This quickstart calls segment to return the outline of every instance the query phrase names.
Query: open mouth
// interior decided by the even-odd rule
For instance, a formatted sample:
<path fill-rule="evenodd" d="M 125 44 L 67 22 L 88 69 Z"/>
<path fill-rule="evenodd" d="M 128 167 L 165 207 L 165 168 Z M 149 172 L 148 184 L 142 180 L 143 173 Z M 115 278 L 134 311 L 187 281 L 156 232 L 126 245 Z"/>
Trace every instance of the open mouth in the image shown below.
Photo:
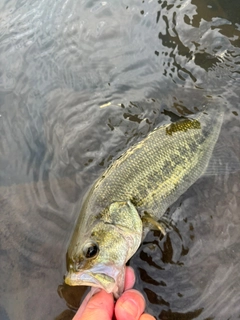
<path fill-rule="evenodd" d="M 80 285 L 96 287 L 103 289 L 108 292 L 112 292 L 113 289 L 115 285 L 115 282 L 114 278 L 102 273 L 98 273 L 88 272 L 84 271 L 86 272 L 77 272 L 79 273 L 73 272 L 68 272 L 65 278 L 65 283 L 71 286 L 80 286 Z"/>

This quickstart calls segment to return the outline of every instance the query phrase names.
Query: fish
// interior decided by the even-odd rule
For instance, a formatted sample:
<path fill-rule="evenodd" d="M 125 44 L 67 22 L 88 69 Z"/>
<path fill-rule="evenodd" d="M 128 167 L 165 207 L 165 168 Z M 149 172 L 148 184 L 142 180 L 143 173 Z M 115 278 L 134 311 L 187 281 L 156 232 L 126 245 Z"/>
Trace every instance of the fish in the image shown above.
<path fill-rule="evenodd" d="M 158 228 L 165 234 L 164 224 L 161 220 L 168 207 L 172 204 L 195 182 L 203 175 L 207 168 L 220 132 L 224 115 L 223 108 L 217 104 L 210 107 L 206 106 L 203 111 L 160 126 L 155 129 L 145 138 L 131 147 L 109 166 L 92 186 L 86 196 L 69 245 L 67 255 L 67 273 L 65 277 L 65 283 L 72 286 L 82 285 L 100 288 L 113 293 L 116 298 L 122 293 L 124 285 L 125 265 L 138 249 L 147 231 L 151 228 Z"/>

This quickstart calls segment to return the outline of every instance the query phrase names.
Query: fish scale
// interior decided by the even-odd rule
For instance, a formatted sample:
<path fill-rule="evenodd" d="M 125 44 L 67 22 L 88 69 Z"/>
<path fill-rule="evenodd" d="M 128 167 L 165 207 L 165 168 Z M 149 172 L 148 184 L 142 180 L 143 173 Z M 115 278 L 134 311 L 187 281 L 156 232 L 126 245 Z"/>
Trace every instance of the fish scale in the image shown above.
<path fill-rule="evenodd" d="M 198 114 L 193 116 L 187 121 L 180 121 L 178 131 L 177 128 L 169 135 L 168 133 L 172 124 L 165 125 L 156 129 L 146 138 L 128 151 L 121 157 L 113 163 L 110 167 L 96 183 L 93 187 L 91 195 L 88 200 L 87 210 L 90 215 L 94 213 L 94 208 L 103 209 L 111 203 L 118 201 L 132 200 L 141 215 L 144 210 L 159 218 L 163 215 L 168 206 L 176 200 L 192 184 L 203 174 L 211 156 L 213 149 L 218 137 L 222 123 L 223 113 L 209 108 L 208 112 Z M 196 121 L 200 124 L 196 127 Z"/>

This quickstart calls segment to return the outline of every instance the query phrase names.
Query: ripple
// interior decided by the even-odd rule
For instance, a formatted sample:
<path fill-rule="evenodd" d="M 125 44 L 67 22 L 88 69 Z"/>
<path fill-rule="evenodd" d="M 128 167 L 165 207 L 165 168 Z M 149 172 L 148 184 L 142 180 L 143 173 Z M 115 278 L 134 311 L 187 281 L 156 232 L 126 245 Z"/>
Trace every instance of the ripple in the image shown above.
<path fill-rule="evenodd" d="M 169 120 L 169 111 L 181 115 L 193 112 L 204 104 L 207 97 L 218 96 L 227 104 L 225 120 L 220 138 L 224 146 L 229 146 L 240 158 L 239 125 L 239 95 L 240 54 L 238 1 L 233 1 L 230 6 L 218 1 L 212 2 L 204 1 L 135 1 L 128 2 L 56 0 L 26 1 L 10 0 L 0 4 L 0 174 L 1 231 L 0 240 L 1 299 L 0 317 L 4 319 L 55 318 L 66 306 L 57 296 L 57 286 L 62 282 L 65 271 L 65 252 L 85 193 L 96 178 L 124 151 L 147 135 L 155 127 Z M 149 232 L 144 242 L 130 262 L 135 268 L 137 280 L 136 286 L 146 297 L 148 311 L 159 319 L 201 319 L 206 318 L 225 319 L 239 315 L 239 282 L 237 277 L 239 266 L 239 174 L 204 177 L 193 186 L 168 210 L 167 215 L 173 219 L 173 230 L 165 237 L 154 231 Z"/>

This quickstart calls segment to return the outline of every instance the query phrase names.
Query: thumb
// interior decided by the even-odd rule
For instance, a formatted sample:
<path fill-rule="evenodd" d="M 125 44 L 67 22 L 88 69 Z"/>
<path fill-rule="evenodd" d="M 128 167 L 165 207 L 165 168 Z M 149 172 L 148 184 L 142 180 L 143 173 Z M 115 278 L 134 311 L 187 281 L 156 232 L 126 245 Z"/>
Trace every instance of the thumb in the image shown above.
<path fill-rule="evenodd" d="M 143 312 L 145 308 L 145 302 L 144 298 L 138 291 L 131 289 L 132 290 L 125 291 L 122 296 L 118 299 L 116 303 L 115 310 L 116 319 L 119 320 L 138 320 Z"/>
<path fill-rule="evenodd" d="M 92 296 L 85 307 L 83 312 L 81 306 L 80 308 L 72 320 L 112 320 L 114 306 L 114 302 L 112 294 L 107 293 L 103 290 L 100 291 L 93 296 Z"/>

